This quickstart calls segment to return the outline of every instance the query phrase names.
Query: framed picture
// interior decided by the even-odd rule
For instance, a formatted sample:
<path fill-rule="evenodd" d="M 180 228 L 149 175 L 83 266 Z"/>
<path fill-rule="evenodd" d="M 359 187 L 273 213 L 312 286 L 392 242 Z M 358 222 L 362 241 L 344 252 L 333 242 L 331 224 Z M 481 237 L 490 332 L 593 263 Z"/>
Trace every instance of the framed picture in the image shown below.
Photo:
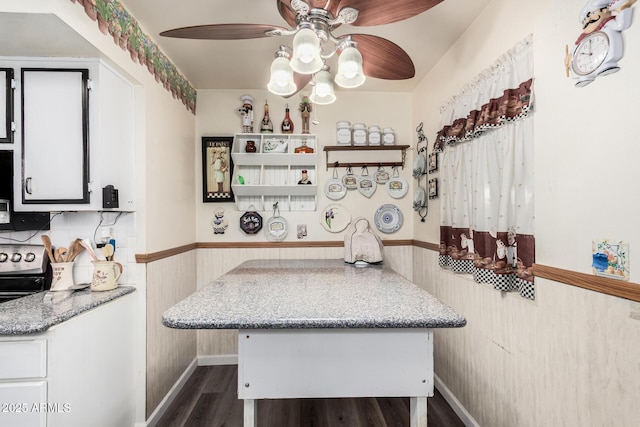
<path fill-rule="evenodd" d="M 231 150 L 233 141 L 233 137 L 202 137 L 203 194 L 203 202 L 230 202 L 234 201 L 234 197 L 231 186 L 231 179 L 233 172 L 233 164 L 231 156 Z"/>
<path fill-rule="evenodd" d="M 432 153 L 428 155 L 428 172 L 431 173 L 437 171 L 438 167 L 438 158 L 437 153 L 433 152 Z"/>
<path fill-rule="evenodd" d="M 428 198 L 431 199 L 437 198 L 438 194 L 437 187 L 437 178 L 433 178 L 428 181 Z"/>

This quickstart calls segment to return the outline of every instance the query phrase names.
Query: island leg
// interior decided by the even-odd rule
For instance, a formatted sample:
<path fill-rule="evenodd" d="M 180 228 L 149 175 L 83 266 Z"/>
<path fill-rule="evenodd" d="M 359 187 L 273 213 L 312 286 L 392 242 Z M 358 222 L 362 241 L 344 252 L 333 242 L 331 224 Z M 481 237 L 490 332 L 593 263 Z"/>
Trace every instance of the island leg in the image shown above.
<path fill-rule="evenodd" d="M 410 397 L 410 427 L 427 427 L 427 397 Z"/>
<path fill-rule="evenodd" d="M 244 427 L 257 427 L 257 399 L 244 399 Z"/>

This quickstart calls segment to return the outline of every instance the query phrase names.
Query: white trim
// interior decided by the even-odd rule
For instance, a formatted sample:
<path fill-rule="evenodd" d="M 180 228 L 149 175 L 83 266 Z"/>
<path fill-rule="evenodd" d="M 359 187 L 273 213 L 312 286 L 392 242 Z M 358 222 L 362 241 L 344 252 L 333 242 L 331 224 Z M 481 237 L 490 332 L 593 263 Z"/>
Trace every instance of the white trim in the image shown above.
<path fill-rule="evenodd" d="M 198 365 L 198 358 L 196 357 L 185 370 L 168 392 L 150 416 L 146 421 L 146 427 L 154 427 L 158 422 L 175 399 L 195 370 Z"/>
<path fill-rule="evenodd" d="M 228 355 L 220 355 L 198 356 L 197 358 L 198 362 L 198 366 L 204 366 L 227 365 L 238 365 L 238 354 L 230 354 Z"/>
<path fill-rule="evenodd" d="M 480 427 L 480 426 L 466 409 L 462 405 L 458 400 L 448 388 L 440 379 L 437 375 L 434 375 L 434 383 L 435 387 L 440 393 L 458 416 L 464 424 L 465 426 L 470 427 Z"/>

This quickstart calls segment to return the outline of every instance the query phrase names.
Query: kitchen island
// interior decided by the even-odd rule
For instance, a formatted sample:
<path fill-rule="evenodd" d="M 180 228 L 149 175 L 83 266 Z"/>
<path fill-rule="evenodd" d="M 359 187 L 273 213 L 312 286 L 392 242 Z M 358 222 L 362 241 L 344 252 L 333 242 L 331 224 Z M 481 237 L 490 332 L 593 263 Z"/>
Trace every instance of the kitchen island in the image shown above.
<path fill-rule="evenodd" d="M 433 328 L 453 328 L 465 326 L 466 319 L 391 269 L 382 265 L 354 266 L 339 260 L 253 260 L 245 262 L 166 311 L 163 316 L 163 324 L 171 328 L 194 329 L 238 329 L 238 397 L 244 400 L 244 426 L 256 426 L 257 399 L 274 398 L 369 397 L 411 397 L 411 426 L 427 427 L 427 397 L 433 396 Z"/>

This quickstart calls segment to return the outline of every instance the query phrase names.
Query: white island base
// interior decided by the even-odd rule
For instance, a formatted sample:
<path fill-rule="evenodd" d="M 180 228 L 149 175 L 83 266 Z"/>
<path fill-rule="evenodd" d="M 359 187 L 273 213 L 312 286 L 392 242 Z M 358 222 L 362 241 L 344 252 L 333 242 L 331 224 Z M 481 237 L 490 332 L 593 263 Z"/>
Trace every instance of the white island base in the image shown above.
<path fill-rule="evenodd" d="M 433 334 L 431 329 L 422 328 L 410 329 L 381 328 L 351 329 L 332 328 L 328 329 L 240 329 L 238 340 L 238 397 L 244 400 L 244 427 L 257 427 L 257 399 L 366 397 L 410 397 L 410 427 L 427 427 L 427 397 L 433 396 Z"/>

